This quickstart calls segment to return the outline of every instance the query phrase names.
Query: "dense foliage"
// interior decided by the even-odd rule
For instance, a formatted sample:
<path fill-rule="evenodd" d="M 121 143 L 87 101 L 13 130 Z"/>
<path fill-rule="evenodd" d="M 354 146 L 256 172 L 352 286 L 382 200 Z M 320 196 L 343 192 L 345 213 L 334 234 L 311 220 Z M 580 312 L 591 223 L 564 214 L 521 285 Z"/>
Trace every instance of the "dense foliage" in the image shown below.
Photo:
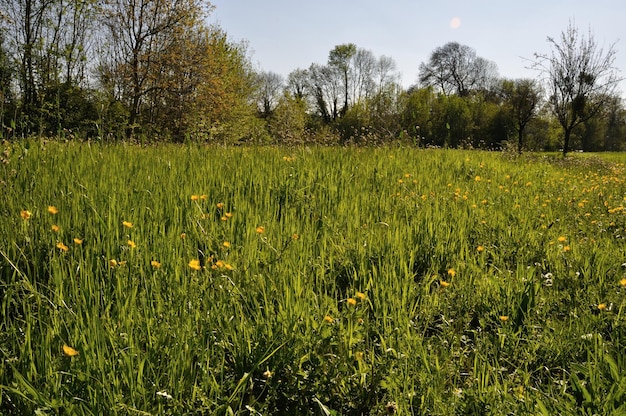
<path fill-rule="evenodd" d="M 626 149 L 626 111 L 614 88 L 618 80 L 612 64 L 616 52 L 611 47 L 604 56 L 591 35 L 585 39 L 571 24 L 560 39 L 549 41 L 554 53 L 538 55 L 537 66 L 550 82 L 544 84 L 532 79 L 507 80 L 500 78 L 495 63 L 479 56 L 473 48 L 454 42 L 435 48 L 429 60 L 419 65 L 419 85 L 404 89 L 399 84 L 394 60 L 387 56 L 376 57 L 372 52 L 350 43 L 334 46 L 325 63 L 312 63 L 308 69 L 294 69 L 285 80 L 284 76 L 253 67 L 245 43 L 234 43 L 222 28 L 206 24 L 213 6 L 200 0 L 109 0 L 98 2 L 91 0 L 0 0 L 0 138 L 11 139 L 33 136 L 52 136 L 109 141 L 128 139 L 146 141 L 192 141 L 222 143 L 267 143 L 374 144 L 398 141 L 424 146 L 498 148 L 508 147 L 532 150 L 555 150 L 616 151 Z"/>

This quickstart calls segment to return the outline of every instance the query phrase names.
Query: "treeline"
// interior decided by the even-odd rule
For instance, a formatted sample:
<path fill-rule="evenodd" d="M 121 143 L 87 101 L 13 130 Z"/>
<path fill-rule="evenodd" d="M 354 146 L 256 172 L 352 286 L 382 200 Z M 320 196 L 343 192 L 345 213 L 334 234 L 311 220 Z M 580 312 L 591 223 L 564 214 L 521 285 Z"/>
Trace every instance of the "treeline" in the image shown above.
<path fill-rule="evenodd" d="M 4 140 L 34 135 L 97 140 L 195 141 L 225 143 L 266 143 L 377 144 L 400 141 L 420 146 L 504 148 L 536 150 L 577 149 L 588 151 L 626 150 L 626 109 L 615 91 L 616 81 L 612 47 L 605 55 L 596 49 L 593 38 L 581 38 L 571 24 L 559 40 L 549 39 L 553 54 L 537 56 L 538 79 L 501 79 L 493 62 L 478 56 L 471 47 L 452 42 L 435 49 L 428 60 L 419 66 L 419 84 L 407 89 L 401 88 L 394 60 L 351 44 L 339 44 L 329 52 L 327 63 L 312 63 L 308 69 L 295 69 L 287 78 L 253 67 L 245 43 L 232 42 L 223 29 L 206 23 L 213 7 L 198 0 L 0 0 L 0 109 L 1 135 Z M 571 54 L 558 55 L 569 47 Z M 540 74 L 547 82 L 538 82 Z"/>

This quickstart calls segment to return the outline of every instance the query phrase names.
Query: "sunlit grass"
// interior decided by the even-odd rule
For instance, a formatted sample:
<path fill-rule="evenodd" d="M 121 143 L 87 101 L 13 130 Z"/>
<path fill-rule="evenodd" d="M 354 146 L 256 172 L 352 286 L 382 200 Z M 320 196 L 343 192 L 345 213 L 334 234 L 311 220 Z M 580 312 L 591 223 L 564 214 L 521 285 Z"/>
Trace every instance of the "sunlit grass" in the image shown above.
<path fill-rule="evenodd" d="M 102 414 L 319 414 L 325 411 L 347 415 L 400 413 L 405 414 L 576 414 L 581 407 L 598 414 L 626 411 L 625 325 L 626 285 L 626 155 L 613 154 L 606 158 L 534 156 L 515 157 L 494 153 L 449 150 L 300 148 L 232 148 L 189 146 L 116 146 L 29 141 L 9 145 L 10 162 L 0 167 L 0 294 L 1 408 L 3 414 Z"/>

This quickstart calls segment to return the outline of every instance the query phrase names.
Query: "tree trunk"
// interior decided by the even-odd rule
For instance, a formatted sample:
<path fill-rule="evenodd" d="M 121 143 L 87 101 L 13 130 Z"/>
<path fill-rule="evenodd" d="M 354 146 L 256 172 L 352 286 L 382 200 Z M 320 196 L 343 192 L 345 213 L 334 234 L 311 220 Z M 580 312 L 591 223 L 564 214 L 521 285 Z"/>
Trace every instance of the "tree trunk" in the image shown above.
<path fill-rule="evenodd" d="M 567 157 L 566 156 L 569 151 L 570 143 L 571 132 L 572 128 L 567 128 L 565 129 L 564 130 L 564 138 L 563 153 L 563 157 Z"/>

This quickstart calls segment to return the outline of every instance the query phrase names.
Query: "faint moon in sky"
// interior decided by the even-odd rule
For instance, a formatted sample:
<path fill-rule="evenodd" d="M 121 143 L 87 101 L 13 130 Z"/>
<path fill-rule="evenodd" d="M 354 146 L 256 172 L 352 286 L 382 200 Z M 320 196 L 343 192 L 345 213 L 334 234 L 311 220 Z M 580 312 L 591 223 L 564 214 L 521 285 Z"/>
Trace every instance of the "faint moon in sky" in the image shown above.
<path fill-rule="evenodd" d="M 460 27 L 461 25 L 461 19 L 458 17 L 453 17 L 450 22 L 450 26 L 452 29 L 456 29 Z"/>

